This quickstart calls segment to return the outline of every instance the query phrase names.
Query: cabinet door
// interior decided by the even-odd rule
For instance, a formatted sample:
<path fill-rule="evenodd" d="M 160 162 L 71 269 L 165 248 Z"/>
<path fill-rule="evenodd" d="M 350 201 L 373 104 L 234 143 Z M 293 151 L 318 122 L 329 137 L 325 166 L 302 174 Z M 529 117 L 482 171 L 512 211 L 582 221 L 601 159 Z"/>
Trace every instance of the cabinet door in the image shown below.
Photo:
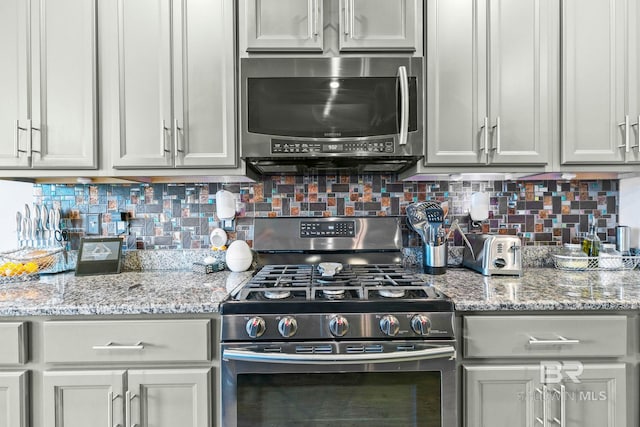
<path fill-rule="evenodd" d="M 464 427 L 483 427 L 487 426 L 498 427 L 533 427 L 539 425 L 538 420 L 544 418 L 543 397 L 543 390 L 539 380 L 540 365 L 515 365 L 511 366 L 490 366 L 464 367 L 464 396 L 465 402 Z"/>
<path fill-rule="evenodd" d="M 629 31 L 629 62 L 630 66 L 629 83 L 630 109 L 629 115 L 631 127 L 630 138 L 630 151 L 627 155 L 627 160 L 633 162 L 640 162 L 640 50 L 640 0 L 634 0 L 629 2 L 629 14 L 630 18 Z"/>
<path fill-rule="evenodd" d="M 562 384 L 549 385 L 553 393 L 561 393 L 562 399 L 555 398 L 550 400 L 555 404 L 550 406 L 550 416 L 560 420 L 563 426 L 570 427 L 607 427 L 626 426 L 626 369 L 624 363 L 614 364 L 585 364 L 582 371 L 577 377 L 577 382 L 569 380 L 563 380 Z"/>
<path fill-rule="evenodd" d="M 123 409 L 125 372 L 117 369 L 112 371 L 56 371 L 43 373 L 43 415 L 45 427 L 75 427 L 124 425 L 124 413 Z"/>
<path fill-rule="evenodd" d="M 29 54 L 29 46 L 27 42 L 30 25 L 27 4 L 24 0 L 2 0 L 0 4 L 0 58 L 13 66 L 0 66 L 0 121 L 0 168 L 23 167 L 30 166 L 26 153 L 20 153 L 27 150 L 27 131 L 20 131 L 20 127 L 26 129 L 29 116 L 27 58 Z"/>
<path fill-rule="evenodd" d="M 167 167 L 173 165 L 173 150 L 171 146 L 172 111 L 171 74 L 171 0 L 138 0 L 134 1 L 118 0 L 117 12 L 118 16 L 119 106 L 119 137 L 114 144 L 113 163 L 114 168 L 130 168 Z"/>
<path fill-rule="evenodd" d="M 558 139 L 556 135 L 555 116 L 558 112 L 555 106 L 558 100 L 556 80 L 558 75 L 557 46 L 559 42 L 559 28 L 558 11 L 553 9 L 554 0 L 489 0 L 489 87 L 489 124 L 492 130 L 491 135 L 489 162 L 497 164 L 545 164 L 549 162 L 549 147 L 554 147 Z"/>
<path fill-rule="evenodd" d="M 426 28 L 427 34 L 427 116 L 426 164 L 484 164 L 488 160 L 485 148 L 488 141 L 488 128 L 484 127 L 484 119 L 487 115 L 486 106 L 486 0 L 428 0 Z"/>
<path fill-rule="evenodd" d="M 194 1 L 176 0 L 174 4 L 174 117 L 172 133 L 176 167 L 235 167 L 237 160 L 235 130 L 234 25 L 234 0 L 198 0 Z"/>
<path fill-rule="evenodd" d="M 394 50 L 415 51 L 419 40 L 422 21 L 422 0 L 340 0 L 340 19 L 339 23 L 340 45 L 340 50 Z"/>
<path fill-rule="evenodd" d="M 246 36 L 247 51 L 280 51 L 284 50 L 301 51 L 323 51 L 323 19 L 322 6 L 323 0 L 243 0 L 244 12 L 241 7 L 241 16 Z"/>
<path fill-rule="evenodd" d="M 0 372 L 0 427 L 27 427 L 27 371 L 21 371 L 19 372 Z"/>
<path fill-rule="evenodd" d="M 567 0 L 562 2 L 562 75 L 561 79 L 562 95 L 561 116 L 562 124 L 561 139 L 563 164 L 591 163 L 595 164 L 623 162 L 625 158 L 624 141 L 625 116 L 627 112 L 625 88 L 626 73 L 625 69 L 626 55 L 626 10 L 627 0 L 593 0 L 586 2 L 579 0 Z"/>
<path fill-rule="evenodd" d="M 92 169 L 97 168 L 97 68 L 96 0 L 36 0 L 32 12 L 32 58 L 33 105 L 32 116 L 33 156 L 32 165 L 37 168 Z"/>
<path fill-rule="evenodd" d="M 138 425 L 142 427 L 209 427 L 211 423 L 211 408 L 213 407 L 211 377 L 210 369 L 185 369 L 155 370 L 130 370 L 128 376 L 128 384 L 126 418 L 127 425 Z"/>

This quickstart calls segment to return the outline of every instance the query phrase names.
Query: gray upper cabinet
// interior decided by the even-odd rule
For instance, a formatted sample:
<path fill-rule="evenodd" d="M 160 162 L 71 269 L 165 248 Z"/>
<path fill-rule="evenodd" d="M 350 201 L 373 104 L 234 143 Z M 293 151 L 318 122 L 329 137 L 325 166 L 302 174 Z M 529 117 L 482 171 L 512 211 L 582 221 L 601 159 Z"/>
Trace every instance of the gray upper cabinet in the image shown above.
<path fill-rule="evenodd" d="M 553 0 L 427 0 L 426 24 L 427 38 L 427 136 L 426 163 L 434 165 L 473 165 L 500 164 L 545 165 L 551 161 L 550 149 L 557 140 L 557 91 L 559 19 L 557 3 Z"/>
<path fill-rule="evenodd" d="M 5 168 L 70 169 L 95 169 L 97 165 L 97 73 L 96 0 L 5 0 L 0 3 L 0 56 L 13 65 L 0 70 L 0 167 Z"/>
<path fill-rule="evenodd" d="M 563 164 L 600 164 L 635 163 L 640 161 L 640 139 L 638 127 L 639 115 L 638 99 L 640 95 L 639 83 L 640 15 L 640 2 L 636 0 L 567 0 L 562 2 L 562 49 L 564 53 L 562 59 L 562 151 L 561 160 Z"/>
<path fill-rule="evenodd" d="M 328 47 L 324 45 L 328 39 L 333 46 L 335 38 L 338 51 L 398 51 L 415 52 L 421 45 L 420 41 L 422 25 L 422 0 L 244 0 L 240 2 L 241 32 L 240 37 L 247 52 L 310 52 L 323 53 L 325 50 L 331 52 L 334 46 Z M 326 30 L 329 37 L 325 39 L 324 34 Z"/>
<path fill-rule="evenodd" d="M 275 50 L 322 51 L 323 47 L 323 40 L 322 33 L 323 25 L 322 0 L 248 0 L 240 2 L 240 15 L 245 22 L 247 51 Z"/>
<path fill-rule="evenodd" d="M 339 49 L 343 51 L 354 50 L 358 51 L 377 50 L 397 50 L 416 51 L 417 40 L 422 24 L 422 0 L 340 0 L 340 42 Z"/>
<path fill-rule="evenodd" d="M 232 0 L 141 0 L 133 2 L 120 0 L 117 5 L 117 56 L 118 70 L 116 90 L 119 97 L 113 103 L 118 110 L 117 117 L 109 122 L 116 128 L 110 134 L 110 142 L 114 148 L 112 162 L 114 168 L 130 169 L 175 167 L 186 168 L 235 167 L 237 162 L 235 131 L 234 5 Z"/>

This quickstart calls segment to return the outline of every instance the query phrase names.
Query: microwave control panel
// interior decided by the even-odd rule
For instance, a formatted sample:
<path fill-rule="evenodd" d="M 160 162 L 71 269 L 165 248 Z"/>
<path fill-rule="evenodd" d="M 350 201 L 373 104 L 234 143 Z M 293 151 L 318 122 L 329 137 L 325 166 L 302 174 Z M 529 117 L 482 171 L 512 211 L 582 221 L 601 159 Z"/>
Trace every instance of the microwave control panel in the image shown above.
<path fill-rule="evenodd" d="M 351 141 L 329 142 L 299 142 L 284 140 L 277 140 L 275 139 L 271 141 L 271 154 L 297 154 L 320 153 L 334 153 L 339 154 L 343 153 L 347 154 L 351 153 L 385 153 L 390 154 L 394 153 L 394 141 L 392 137 L 388 139 L 384 139 L 369 141 Z"/>
<path fill-rule="evenodd" d="M 326 237 L 355 237 L 355 221 L 341 221 L 326 223 L 322 223 L 306 221 L 302 221 L 300 225 L 300 237 L 303 238 Z"/>

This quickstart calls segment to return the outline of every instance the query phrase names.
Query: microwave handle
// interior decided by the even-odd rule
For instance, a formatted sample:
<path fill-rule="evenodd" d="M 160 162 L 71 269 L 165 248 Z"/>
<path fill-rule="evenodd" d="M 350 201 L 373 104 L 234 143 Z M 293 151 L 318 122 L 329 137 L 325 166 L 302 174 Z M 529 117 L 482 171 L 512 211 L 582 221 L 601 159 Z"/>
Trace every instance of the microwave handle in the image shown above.
<path fill-rule="evenodd" d="M 351 364 L 376 363 L 387 363 L 413 361 L 428 359 L 455 359 L 456 355 L 456 349 L 452 346 L 441 346 L 441 347 L 412 351 L 400 351 L 388 353 L 369 354 L 365 353 L 351 354 L 297 354 L 275 353 L 262 353 L 251 351 L 227 349 L 223 351 L 223 360 L 232 360 L 256 362 L 271 363 L 304 364 L 330 364 L 334 363 Z"/>
<path fill-rule="evenodd" d="M 407 143 L 409 122 L 408 123 L 409 111 L 409 89 L 407 71 L 405 66 L 399 66 L 397 76 L 399 80 L 400 90 L 400 122 L 399 145 L 406 145 Z"/>

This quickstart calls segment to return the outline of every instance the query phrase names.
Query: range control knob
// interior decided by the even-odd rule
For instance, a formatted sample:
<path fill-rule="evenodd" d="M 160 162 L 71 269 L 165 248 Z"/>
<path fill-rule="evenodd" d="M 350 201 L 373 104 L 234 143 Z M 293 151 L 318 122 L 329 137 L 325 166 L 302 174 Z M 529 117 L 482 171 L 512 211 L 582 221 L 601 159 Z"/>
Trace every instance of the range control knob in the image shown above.
<path fill-rule="evenodd" d="M 346 318 L 340 315 L 336 315 L 331 318 L 329 324 L 329 329 L 332 335 L 336 337 L 342 337 L 347 333 L 349 328 L 349 324 Z"/>
<path fill-rule="evenodd" d="M 380 323 L 380 328 L 383 333 L 388 336 L 394 336 L 398 334 L 399 330 L 399 321 L 395 316 L 391 315 L 386 315 L 381 318 Z"/>
<path fill-rule="evenodd" d="M 257 338 L 263 335 L 266 330 L 266 325 L 264 319 L 260 317 L 253 317 L 247 321 L 245 328 L 247 333 L 250 338 Z"/>
<path fill-rule="evenodd" d="M 414 332 L 419 335 L 424 336 L 429 335 L 430 331 L 431 325 L 430 319 L 424 315 L 419 314 L 412 317 L 411 322 L 411 327 Z"/>
<path fill-rule="evenodd" d="M 296 319 L 290 316 L 287 316 L 282 318 L 279 322 L 278 326 L 278 330 L 282 337 L 286 338 L 291 337 L 297 332 L 297 323 Z"/>

